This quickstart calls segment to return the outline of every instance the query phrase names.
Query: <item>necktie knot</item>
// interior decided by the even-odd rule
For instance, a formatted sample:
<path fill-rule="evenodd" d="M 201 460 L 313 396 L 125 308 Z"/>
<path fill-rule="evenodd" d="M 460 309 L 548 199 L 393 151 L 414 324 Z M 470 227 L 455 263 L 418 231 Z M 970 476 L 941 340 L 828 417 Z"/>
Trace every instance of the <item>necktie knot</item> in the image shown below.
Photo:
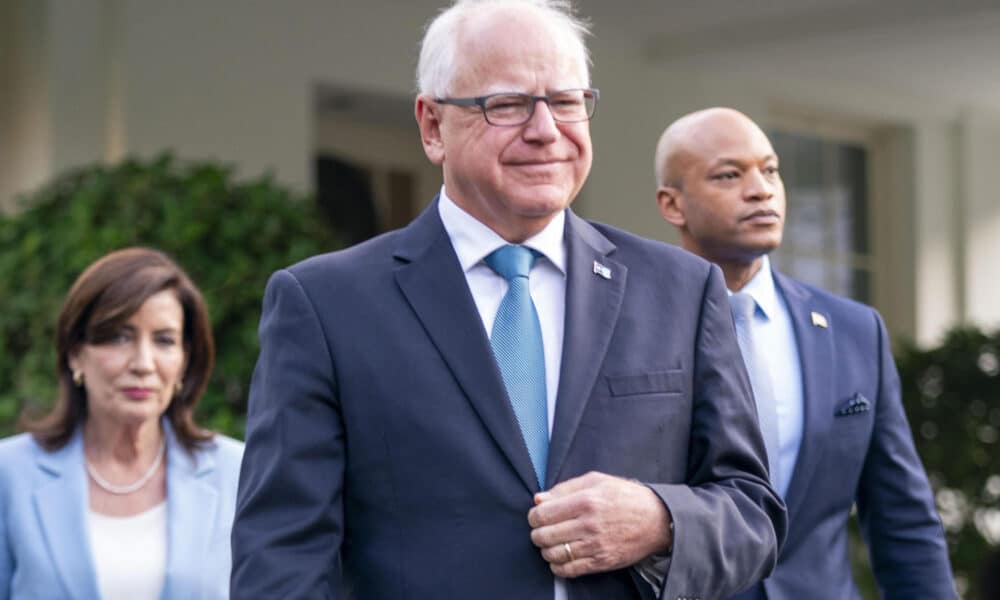
<path fill-rule="evenodd" d="M 733 314 L 735 320 L 740 320 L 748 322 L 752 321 L 757 304 L 755 299 L 749 293 L 743 292 L 731 294 L 730 301 Z"/>
<path fill-rule="evenodd" d="M 512 245 L 508 244 L 497 249 L 485 258 L 486 264 L 499 275 L 509 282 L 516 277 L 528 277 L 534 262 L 537 256 L 536 252 L 522 245 Z"/>

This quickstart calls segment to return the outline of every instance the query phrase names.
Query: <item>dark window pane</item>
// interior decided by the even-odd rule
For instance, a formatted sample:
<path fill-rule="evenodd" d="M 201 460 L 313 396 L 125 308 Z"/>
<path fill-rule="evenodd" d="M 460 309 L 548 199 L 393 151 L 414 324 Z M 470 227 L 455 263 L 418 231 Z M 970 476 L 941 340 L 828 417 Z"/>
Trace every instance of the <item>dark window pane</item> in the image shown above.
<path fill-rule="evenodd" d="M 870 274 L 855 267 L 854 258 L 869 253 L 867 150 L 862 146 L 831 141 L 822 138 L 785 132 L 773 132 L 770 137 L 780 160 L 782 178 L 785 185 L 788 207 L 783 245 L 772 257 L 777 267 L 793 276 L 836 293 L 847 295 L 862 301 L 870 301 Z"/>
<path fill-rule="evenodd" d="M 856 268 L 853 272 L 853 279 L 851 291 L 849 295 L 853 298 L 863 301 L 870 301 L 872 295 L 871 286 L 871 275 L 869 271 Z"/>

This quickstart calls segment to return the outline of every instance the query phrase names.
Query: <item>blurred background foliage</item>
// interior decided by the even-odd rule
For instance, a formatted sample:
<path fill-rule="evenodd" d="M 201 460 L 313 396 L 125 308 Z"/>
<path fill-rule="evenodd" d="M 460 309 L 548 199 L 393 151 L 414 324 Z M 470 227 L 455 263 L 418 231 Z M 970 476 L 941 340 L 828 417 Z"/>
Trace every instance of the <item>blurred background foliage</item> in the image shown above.
<path fill-rule="evenodd" d="M 983 571 L 988 556 L 995 555 L 1000 547 L 1000 386 L 1000 330 L 988 333 L 969 327 L 953 329 L 937 348 L 921 349 L 911 344 L 901 344 L 897 354 L 904 400 L 918 450 L 935 490 L 937 503 L 948 540 L 951 558 L 960 589 L 968 590 L 964 597 L 971 599 L 1000 599 L 1000 590 L 983 590 L 980 583 L 988 574 Z"/>
<path fill-rule="evenodd" d="M 237 181 L 232 168 L 217 163 L 183 162 L 165 154 L 148 161 L 130 160 L 114 166 L 89 166 L 66 173 L 35 193 L 19 199 L 21 210 L 0 220 L 0 435 L 13 434 L 19 414 L 26 408 L 36 415 L 48 409 L 56 395 L 54 327 L 66 291 L 86 266 L 109 251 L 133 245 L 149 246 L 165 251 L 187 271 L 206 297 L 217 345 L 216 368 L 197 412 L 199 424 L 242 439 L 247 390 L 258 349 L 256 330 L 263 290 L 270 272 L 338 245 L 317 213 L 313 202 L 278 185 L 268 177 L 244 182 Z"/>
<path fill-rule="evenodd" d="M 906 341 L 897 344 L 896 357 L 904 403 L 918 451 L 935 491 L 935 498 L 945 531 L 960 597 L 970 600 L 1000 600 L 1000 589 L 996 589 L 998 559 L 1000 548 L 1000 387 L 1000 330 L 990 333 L 971 327 L 959 327 L 950 331 L 939 346 L 921 349 Z M 852 522 L 852 554 L 855 560 L 855 576 L 867 599 L 879 598 L 856 524 Z"/>
<path fill-rule="evenodd" d="M 198 412 L 200 424 L 242 439 L 247 389 L 258 350 L 256 331 L 264 285 L 271 271 L 339 245 L 313 203 L 266 178 L 238 183 L 230 167 L 212 163 L 184 163 L 166 154 L 149 161 L 131 160 L 116 166 L 92 166 L 65 174 L 34 194 L 21 198 L 22 211 L 0 220 L 0 436 L 13 433 L 22 409 L 45 410 L 55 397 L 53 336 L 55 322 L 64 295 L 75 278 L 89 263 L 109 251 L 131 245 L 147 245 L 166 251 L 187 270 L 206 296 L 217 342 L 217 366 Z M 957 328 L 937 347 L 926 349 L 902 342 L 896 351 L 904 401 L 919 452 L 930 477 L 947 535 L 957 582 L 964 599 L 986 598 L 979 589 L 986 557 L 997 552 L 1000 533 L 1000 331 L 989 334 L 973 328 Z M 856 578 L 866 598 L 879 598 L 856 526 L 852 525 Z"/>

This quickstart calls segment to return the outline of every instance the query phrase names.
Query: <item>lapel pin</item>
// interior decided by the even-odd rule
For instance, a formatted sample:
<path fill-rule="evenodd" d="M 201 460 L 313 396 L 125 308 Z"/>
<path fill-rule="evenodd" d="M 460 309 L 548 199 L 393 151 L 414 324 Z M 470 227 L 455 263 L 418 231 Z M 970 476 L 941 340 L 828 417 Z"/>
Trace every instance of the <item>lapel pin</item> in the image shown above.
<path fill-rule="evenodd" d="M 593 272 L 597 275 L 605 279 L 610 280 L 611 278 L 611 269 L 595 260 L 593 266 Z"/>
<path fill-rule="evenodd" d="M 811 314 L 811 318 L 813 326 L 824 328 L 828 328 L 828 322 L 825 316 L 817 312 L 813 311 Z"/>

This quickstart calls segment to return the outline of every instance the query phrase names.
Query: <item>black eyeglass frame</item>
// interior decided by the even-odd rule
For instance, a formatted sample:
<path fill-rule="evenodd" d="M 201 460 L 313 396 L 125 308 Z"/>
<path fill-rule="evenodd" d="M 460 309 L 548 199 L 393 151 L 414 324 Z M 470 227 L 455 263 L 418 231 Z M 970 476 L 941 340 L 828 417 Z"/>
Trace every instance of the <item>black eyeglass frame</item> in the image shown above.
<path fill-rule="evenodd" d="M 474 97 L 446 98 L 433 98 L 434 102 L 440 104 L 471 107 L 478 106 L 488 124 L 499 127 L 513 127 L 520 126 L 530 121 L 534 114 L 538 101 L 545 102 L 549 108 L 553 118 L 556 122 L 567 123 L 585 122 L 591 120 L 595 114 L 600 95 L 599 88 L 571 88 L 564 90 L 559 90 L 546 95 L 536 95 L 514 92 L 503 92 Z M 529 112 L 524 120 L 516 123 L 505 123 L 499 124 L 491 122 L 488 115 L 486 105 L 489 99 L 501 96 L 516 96 L 525 98 L 529 100 Z M 580 91 L 591 94 L 593 99 L 593 105 L 586 118 L 569 120 L 559 118 L 552 112 L 550 103 L 553 95 L 576 91 Z"/>

